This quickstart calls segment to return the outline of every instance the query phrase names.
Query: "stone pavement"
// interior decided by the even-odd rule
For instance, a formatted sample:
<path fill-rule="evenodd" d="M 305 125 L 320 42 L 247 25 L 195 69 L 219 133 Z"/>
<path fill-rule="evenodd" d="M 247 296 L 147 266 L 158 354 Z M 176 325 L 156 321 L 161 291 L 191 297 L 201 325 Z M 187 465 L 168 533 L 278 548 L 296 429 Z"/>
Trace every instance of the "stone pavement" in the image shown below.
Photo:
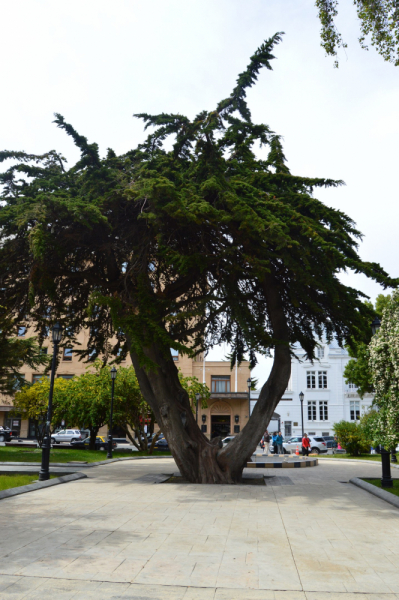
<path fill-rule="evenodd" d="M 177 471 L 172 459 L 119 462 L 86 470 L 89 478 L 0 501 L 1 513 L 0 542 L 0 600 L 77 600 L 80 596 L 86 600 L 336 600 L 399 600 L 399 510 L 347 482 L 352 477 L 379 477 L 381 464 L 341 463 L 337 460 L 322 460 L 316 468 L 290 470 L 283 475 L 267 472 L 266 486 L 225 486 L 170 484 L 153 485 L 162 475 Z"/>

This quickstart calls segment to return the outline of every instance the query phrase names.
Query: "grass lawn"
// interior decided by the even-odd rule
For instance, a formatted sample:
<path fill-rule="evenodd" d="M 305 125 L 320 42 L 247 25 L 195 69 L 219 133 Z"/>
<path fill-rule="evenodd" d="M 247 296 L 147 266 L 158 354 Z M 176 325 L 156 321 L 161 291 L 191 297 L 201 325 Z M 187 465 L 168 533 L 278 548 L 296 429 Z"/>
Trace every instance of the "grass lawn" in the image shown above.
<path fill-rule="evenodd" d="M 71 461 L 79 461 L 96 462 L 106 460 L 107 454 L 105 451 L 94 451 L 86 449 L 82 450 L 58 449 L 51 449 L 50 454 L 50 462 L 57 463 L 65 463 Z M 5 447 L 0 447 L 0 462 L 40 462 L 42 453 L 41 449 Z M 134 457 L 147 455 L 143 452 L 118 452 L 117 450 L 113 452 L 113 458 L 132 456 Z M 154 451 L 153 456 L 171 455 L 170 451 Z"/>
<path fill-rule="evenodd" d="M 5 475 L 0 475 L 0 492 L 11 488 L 23 486 L 31 483 L 38 480 L 38 474 L 28 474 L 24 475 L 20 474 L 9 474 Z M 58 477 L 55 475 L 51 475 L 50 478 Z"/>
<path fill-rule="evenodd" d="M 379 488 L 389 492 L 397 496 L 399 496 L 399 480 L 397 479 L 393 479 L 393 487 L 391 488 L 382 487 L 380 479 L 364 479 L 362 480 L 373 485 Z"/>

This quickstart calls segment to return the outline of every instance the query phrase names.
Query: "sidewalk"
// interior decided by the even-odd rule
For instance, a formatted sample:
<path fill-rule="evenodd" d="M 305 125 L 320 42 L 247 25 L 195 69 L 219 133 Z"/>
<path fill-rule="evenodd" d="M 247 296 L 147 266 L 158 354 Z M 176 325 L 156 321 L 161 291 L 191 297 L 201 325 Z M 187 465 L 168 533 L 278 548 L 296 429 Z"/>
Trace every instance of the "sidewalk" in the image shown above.
<path fill-rule="evenodd" d="M 37 599 L 77 600 L 83 593 L 85 600 L 161 600 L 399 600 L 399 510 L 347 482 L 351 477 L 380 477 L 381 465 L 345 463 L 324 460 L 314 469 L 291 469 L 283 475 L 267 472 L 266 486 L 225 486 L 168 484 L 154 485 L 161 475 L 177 471 L 173 459 L 123 461 L 86 470 L 88 478 L 1 501 L 2 523 L 0 542 L 0 600 L 30 600 Z"/>

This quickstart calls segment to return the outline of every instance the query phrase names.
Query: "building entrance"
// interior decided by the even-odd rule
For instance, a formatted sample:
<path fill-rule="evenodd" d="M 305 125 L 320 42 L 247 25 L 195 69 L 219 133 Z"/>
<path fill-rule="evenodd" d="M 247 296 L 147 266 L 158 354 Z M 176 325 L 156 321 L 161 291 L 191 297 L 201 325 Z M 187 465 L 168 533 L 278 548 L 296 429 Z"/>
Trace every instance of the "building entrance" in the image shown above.
<path fill-rule="evenodd" d="M 211 415 L 211 438 L 218 437 L 218 436 L 225 437 L 230 435 L 231 427 L 231 422 L 230 415 Z"/>

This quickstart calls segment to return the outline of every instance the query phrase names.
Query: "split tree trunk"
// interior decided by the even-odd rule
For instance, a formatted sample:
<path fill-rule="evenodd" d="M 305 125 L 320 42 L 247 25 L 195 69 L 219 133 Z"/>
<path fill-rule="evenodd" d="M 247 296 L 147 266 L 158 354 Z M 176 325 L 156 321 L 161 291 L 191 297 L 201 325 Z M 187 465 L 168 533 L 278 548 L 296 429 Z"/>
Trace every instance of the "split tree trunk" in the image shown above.
<path fill-rule="evenodd" d="M 145 349 L 145 353 L 158 367 L 158 371 L 146 371 L 139 363 L 137 355 L 131 351 L 131 356 L 142 393 L 154 412 L 157 421 L 168 442 L 174 458 L 182 476 L 192 483 L 223 483 L 227 484 L 240 483 L 243 470 L 258 444 L 269 422 L 276 407 L 288 385 L 291 369 L 288 329 L 277 286 L 271 275 L 267 275 L 264 282 L 264 291 L 267 301 L 268 313 L 276 341 L 274 363 L 270 375 L 261 392 L 252 415 L 242 431 L 223 449 L 220 437 L 208 440 L 198 427 L 191 409 L 188 395 L 180 385 L 177 368 L 171 357 L 165 357 L 160 348 L 155 344 Z"/>

